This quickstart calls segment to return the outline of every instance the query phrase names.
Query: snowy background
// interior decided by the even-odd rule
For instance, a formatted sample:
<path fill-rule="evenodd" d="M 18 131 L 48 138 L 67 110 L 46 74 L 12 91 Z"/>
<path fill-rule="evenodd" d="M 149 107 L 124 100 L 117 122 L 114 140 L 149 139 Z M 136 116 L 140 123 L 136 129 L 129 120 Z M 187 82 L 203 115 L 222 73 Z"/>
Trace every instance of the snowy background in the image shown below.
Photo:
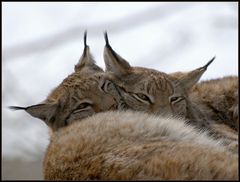
<path fill-rule="evenodd" d="M 238 74 L 238 2 L 203 3 L 199 2 L 189 3 L 178 3 L 148 2 L 129 3 L 117 2 L 113 3 L 101 2 L 89 3 L 85 2 L 59 3 L 20 3 L 4 2 L 2 8 L 2 82 L 2 167 L 3 179 L 42 179 L 41 172 L 41 161 L 49 139 L 47 126 L 39 120 L 32 117 L 23 111 L 11 111 L 6 107 L 13 105 L 26 106 L 36 104 L 44 100 L 50 91 L 62 81 L 65 77 L 73 72 L 74 67 L 83 51 L 83 31 L 88 30 L 88 43 L 98 65 L 104 68 L 103 53 L 104 44 L 103 32 L 107 30 L 111 46 L 133 66 L 142 66 L 157 69 L 164 72 L 187 71 L 204 65 L 216 54 L 216 59 L 209 67 L 202 80 Z M 30 166 L 30 162 L 36 162 L 35 168 Z"/>

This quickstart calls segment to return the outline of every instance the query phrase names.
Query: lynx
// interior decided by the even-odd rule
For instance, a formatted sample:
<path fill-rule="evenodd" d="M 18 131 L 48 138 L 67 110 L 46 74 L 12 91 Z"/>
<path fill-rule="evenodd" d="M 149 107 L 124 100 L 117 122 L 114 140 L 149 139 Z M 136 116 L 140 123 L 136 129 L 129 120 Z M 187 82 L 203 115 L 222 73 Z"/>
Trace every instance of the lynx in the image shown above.
<path fill-rule="evenodd" d="M 112 81 L 118 86 L 121 96 L 128 107 L 134 110 L 145 111 L 151 113 L 159 114 L 169 113 L 186 118 L 189 123 L 201 129 L 206 129 L 211 131 L 213 137 L 224 137 L 235 140 L 237 142 L 238 139 L 236 131 L 227 126 L 232 126 L 235 130 L 237 127 L 238 115 L 237 111 L 238 105 L 238 100 L 236 96 L 238 92 L 238 88 L 237 77 L 221 79 L 221 81 L 211 81 L 210 84 L 202 83 L 196 85 L 198 81 L 206 70 L 208 66 L 212 63 L 215 57 L 204 66 L 188 72 L 179 72 L 168 74 L 156 70 L 139 67 L 133 67 L 124 59 L 113 50 L 109 43 L 107 33 L 105 33 L 105 38 L 106 44 L 104 50 L 104 59 L 106 67 L 106 79 Z M 219 127 L 227 129 L 224 135 Z M 229 125 L 217 125 L 215 125 L 220 123 L 224 123 Z"/>
<path fill-rule="evenodd" d="M 12 109 L 23 109 L 31 115 L 44 121 L 52 129 L 51 141 L 46 153 L 44 163 L 44 173 L 45 179 L 237 179 L 237 155 L 228 151 L 222 144 L 223 140 L 216 140 L 209 137 L 206 132 L 201 132 L 183 122 L 183 120 L 175 118 L 166 118 L 162 116 L 157 117 L 142 113 L 125 111 L 119 112 L 115 110 L 130 109 L 142 111 L 148 111 L 151 113 L 162 113 L 163 107 L 151 107 L 147 108 L 143 105 L 135 106 L 134 103 L 130 106 L 131 100 L 124 95 L 128 93 L 109 79 L 112 75 L 104 72 L 101 68 L 96 65 L 94 60 L 90 54 L 90 50 L 86 43 L 86 33 L 84 39 L 84 49 L 83 54 L 75 68 L 75 72 L 67 77 L 63 82 L 50 93 L 46 100 L 39 104 L 26 107 L 12 107 Z M 138 92 L 134 96 L 143 100 L 146 98 Z M 167 80 L 170 84 L 165 87 L 169 89 L 172 88 L 171 80 Z M 135 138 L 130 134 L 136 133 Z M 191 157 L 185 157 L 189 153 Z M 112 112 L 105 112 L 112 110 Z"/>
<path fill-rule="evenodd" d="M 75 67 L 75 72 L 67 77 L 47 98 L 46 100 L 39 104 L 27 107 L 12 107 L 12 109 L 23 109 L 33 116 L 44 120 L 49 126 L 55 130 L 60 127 L 67 125 L 76 119 L 88 116 L 96 112 L 112 109 L 131 109 L 139 111 L 145 111 L 156 114 L 172 113 L 176 113 L 189 119 L 188 121 L 200 127 L 204 126 L 208 127 L 209 118 L 206 118 L 205 113 L 202 113 L 201 108 L 196 107 L 196 104 L 190 101 L 200 97 L 207 97 L 202 95 L 198 92 L 199 97 L 195 97 L 191 100 L 188 98 L 189 90 L 199 79 L 213 59 L 204 66 L 188 73 L 179 73 L 168 74 L 151 69 L 136 67 L 131 67 L 129 63 L 118 55 L 111 47 L 108 41 L 107 34 L 105 34 L 106 45 L 104 52 L 107 74 L 99 67 L 96 64 L 90 53 L 89 48 L 86 44 L 86 35 L 85 33 L 84 42 L 85 48 L 82 56 L 79 62 Z M 78 108 L 83 108 L 84 112 L 81 112 L 81 117 L 78 116 L 70 117 Z M 233 81 L 234 89 L 239 86 Z M 92 103 L 101 108 L 94 108 Z M 236 109 L 233 108 L 236 116 L 238 115 Z M 201 87 L 197 86 L 195 90 L 200 90 Z M 107 101 L 101 103 L 100 98 Z"/>
<path fill-rule="evenodd" d="M 53 90 L 46 100 L 39 104 L 27 107 L 11 107 L 14 109 L 23 109 L 33 116 L 43 120 L 53 131 L 70 124 L 76 120 L 89 116 L 95 113 L 109 110 L 124 109 L 130 109 L 140 111 L 144 111 L 155 114 L 166 114 L 173 113 L 181 116 L 187 118 L 187 122 L 204 129 L 210 130 L 210 134 L 217 138 L 225 138 L 226 145 L 232 145 L 237 147 L 238 138 L 235 132 L 223 125 L 217 125 L 209 123 L 210 119 L 202 112 L 201 108 L 191 101 L 188 97 L 188 91 L 199 79 L 213 60 L 209 61 L 206 65 L 188 73 L 179 73 L 168 74 L 151 69 L 136 67 L 131 67 L 129 63 L 118 55 L 111 47 L 108 41 L 107 34 L 105 34 L 106 46 L 105 45 L 104 55 L 107 73 L 104 73 L 102 69 L 96 65 L 94 60 L 91 55 L 89 47 L 86 43 L 86 32 L 84 38 L 84 49 L 83 54 L 75 68 L 75 72 L 67 77 L 58 87 Z M 232 140 L 235 145 L 231 144 Z"/>
<path fill-rule="evenodd" d="M 53 132 L 63 127 L 67 126 L 76 121 L 92 115 L 99 112 L 110 110 L 117 110 L 118 106 L 121 102 L 117 97 L 113 97 L 114 94 L 110 94 L 103 91 L 101 83 L 102 78 L 105 73 L 101 68 L 96 65 L 94 60 L 90 52 L 90 48 L 86 43 L 87 35 L 85 32 L 84 39 L 84 50 L 82 55 L 77 65 L 75 65 L 75 72 L 70 75 L 62 81 L 62 83 L 53 90 L 44 101 L 39 104 L 34 105 L 26 107 L 11 106 L 10 108 L 17 110 L 21 109 L 24 110 L 32 116 L 40 119 L 44 121 L 49 127 Z"/>
<path fill-rule="evenodd" d="M 44 161 L 44 178 L 48 180 L 150 180 L 210 180 L 214 179 L 223 180 L 238 180 L 238 156 L 229 153 L 224 150 L 220 143 L 208 137 L 205 132 L 199 132 L 191 126 L 184 123 L 184 120 L 159 116 L 150 115 L 146 113 L 130 111 L 111 111 L 99 113 L 56 131 L 52 137 Z"/>

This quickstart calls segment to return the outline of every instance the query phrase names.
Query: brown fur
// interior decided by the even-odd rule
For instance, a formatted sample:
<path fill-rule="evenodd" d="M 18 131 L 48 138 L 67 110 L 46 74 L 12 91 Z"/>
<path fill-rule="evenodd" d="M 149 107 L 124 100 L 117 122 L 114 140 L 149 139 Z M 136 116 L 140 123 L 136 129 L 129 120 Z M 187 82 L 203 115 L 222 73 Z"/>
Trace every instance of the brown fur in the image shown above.
<path fill-rule="evenodd" d="M 112 81 L 119 87 L 120 93 L 128 107 L 134 110 L 138 110 L 161 115 L 168 113 L 186 118 L 189 123 L 197 127 L 197 128 L 210 130 L 211 135 L 217 138 L 221 137 L 226 139 L 226 144 L 229 145 L 232 141 L 236 144 L 239 138 L 233 139 L 230 135 L 234 134 L 237 135 L 236 131 L 230 134 L 222 131 L 215 128 L 215 124 L 223 123 L 226 124 L 225 128 L 231 127 L 236 130 L 238 121 L 238 77 L 228 77 L 217 80 L 219 81 L 213 80 L 198 84 L 197 83 L 203 74 L 214 59 L 214 58 L 204 66 L 188 72 L 179 72 L 168 74 L 152 69 L 137 67 L 133 67 L 123 58 L 114 51 L 110 46 L 106 36 L 106 45 L 104 51 L 104 62 L 105 60 L 107 74 L 106 79 Z"/>
<path fill-rule="evenodd" d="M 213 120 L 217 123 L 223 123 L 227 125 L 236 130 L 238 130 L 238 77 L 236 76 L 228 76 L 223 78 L 208 80 L 209 81 L 204 81 L 196 85 L 192 88 L 192 90 L 189 95 L 190 99 L 198 105 L 201 105 L 204 110 L 204 112 L 208 115 L 207 117 Z"/>
<path fill-rule="evenodd" d="M 151 133 L 155 126 L 148 130 L 143 127 L 144 135 L 138 133 L 139 127 L 148 123 L 165 123 L 169 121 L 165 118 L 153 119 L 148 115 L 135 114 L 126 119 L 128 115 L 126 111 L 120 115 L 115 112 L 106 115 L 97 113 L 110 110 L 125 109 L 144 111 L 154 114 L 178 114 L 188 118 L 198 126 L 210 126 L 204 115 L 188 98 L 188 90 L 199 78 L 205 70 L 201 68 L 191 72 L 190 76 L 194 78 L 189 80 L 184 78 L 179 82 L 173 76 L 153 70 L 144 68 L 134 68 L 128 69 L 129 64 L 125 61 L 123 67 L 117 70 L 114 65 L 107 64 L 115 72 L 104 73 L 94 62 L 89 51 L 89 47 L 85 45 L 84 52 L 79 62 L 75 67 L 75 72 L 67 77 L 63 82 L 50 93 L 46 100 L 39 104 L 27 107 L 15 107 L 15 109 L 23 109 L 33 116 L 43 120 L 53 131 L 50 144 L 45 157 L 44 168 L 46 179 L 177 179 L 237 179 L 237 156 L 229 153 L 217 145 L 220 140 L 214 140 L 204 135 L 198 135 L 200 143 L 185 139 L 197 131 L 186 125 L 175 130 L 175 133 L 184 133 L 176 138 L 174 132 L 166 136 L 159 135 L 148 137 Z M 178 125 L 181 119 L 177 119 L 165 125 L 173 129 Z M 170 101 L 173 97 L 184 98 L 178 102 Z M 136 140 L 130 141 L 132 132 L 136 132 Z M 115 125 L 120 132 L 127 130 L 126 134 L 122 135 L 115 131 Z M 193 132 L 185 133 L 186 127 Z M 104 122 L 109 123 L 110 127 L 105 127 Z M 229 151 L 237 152 L 233 146 Z M 117 125 L 127 121 L 126 125 Z M 128 122 L 135 124 L 130 126 Z M 226 170 L 223 166 L 229 166 Z M 233 140 L 238 140 L 232 136 Z M 186 154 L 190 154 L 188 159 Z"/>
<path fill-rule="evenodd" d="M 96 114 L 79 122 L 76 122 L 69 126 L 61 129 L 54 133 L 47 151 L 44 162 L 44 178 L 48 180 L 147 180 L 151 179 L 160 180 L 204 180 L 219 179 L 238 180 L 238 156 L 226 152 L 219 144 L 208 138 L 206 134 L 197 132 L 191 127 L 184 124 L 182 120 L 169 118 L 155 117 L 147 114 L 132 112 L 117 112 L 115 111 Z"/>
<path fill-rule="evenodd" d="M 11 107 L 14 109 L 23 109 L 31 115 L 42 120 L 50 127 L 52 131 L 56 131 L 60 128 L 67 126 L 76 121 L 92 115 L 96 113 L 111 110 L 117 110 L 118 106 L 118 98 L 117 94 L 110 93 L 105 92 L 102 88 L 102 78 L 105 74 L 102 69 L 97 66 L 90 53 L 88 45 L 84 50 L 83 54 L 79 62 L 75 67 L 75 72 L 73 73 L 63 80 L 61 84 L 54 89 L 44 101 L 36 105 L 25 107 Z M 108 86 L 112 86 L 112 83 L 109 83 Z"/>

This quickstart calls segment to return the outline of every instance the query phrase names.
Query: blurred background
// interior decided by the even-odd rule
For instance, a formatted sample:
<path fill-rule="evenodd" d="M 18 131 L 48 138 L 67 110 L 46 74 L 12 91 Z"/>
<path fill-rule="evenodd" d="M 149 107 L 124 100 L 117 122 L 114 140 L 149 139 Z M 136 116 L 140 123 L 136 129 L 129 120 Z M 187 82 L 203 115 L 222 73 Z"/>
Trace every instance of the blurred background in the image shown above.
<path fill-rule="evenodd" d="M 104 68 L 103 53 L 104 44 L 103 32 L 107 30 L 110 43 L 115 50 L 133 66 L 141 66 L 156 69 L 168 73 L 178 71 L 188 71 L 204 65 L 214 56 L 217 57 L 200 80 L 222 77 L 228 75 L 238 75 L 238 2 L 213 2 L 209 3 L 203 2 L 182 3 L 146 2 L 94 2 L 90 3 L 86 2 L 52 3 L 34 2 L 30 3 L 2 2 L 2 84 L 2 179 L 43 179 L 41 167 L 44 153 L 49 142 L 48 127 L 41 121 L 32 117 L 23 111 L 11 111 L 7 107 L 11 105 L 24 106 L 36 104 L 44 100 L 53 88 L 60 84 L 62 80 L 74 71 L 74 66 L 83 52 L 83 31 L 88 30 L 88 43 L 98 65 Z"/>

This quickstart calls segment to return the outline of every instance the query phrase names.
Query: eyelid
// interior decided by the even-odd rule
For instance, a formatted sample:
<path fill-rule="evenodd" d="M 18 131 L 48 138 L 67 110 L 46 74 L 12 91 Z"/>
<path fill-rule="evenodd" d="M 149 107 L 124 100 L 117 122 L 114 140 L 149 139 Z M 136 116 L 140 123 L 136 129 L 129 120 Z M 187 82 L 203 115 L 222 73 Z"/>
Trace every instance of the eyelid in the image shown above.
<path fill-rule="evenodd" d="M 144 100 L 148 100 L 149 98 L 144 94 L 140 93 L 136 93 L 136 95 L 142 99 Z M 142 97 L 143 97 L 144 98 L 142 98 Z"/>
<path fill-rule="evenodd" d="M 87 99 L 85 99 L 83 100 L 77 104 L 74 108 L 72 112 L 74 113 L 75 111 L 82 110 L 86 110 L 88 106 L 94 105 L 93 104 L 93 102 Z M 82 108 L 78 108 L 82 105 L 84 104 L 87 104 L 87 106 Z"/>
<path fill-rule="evenodd" d="M 153 99 L 147 95 L 143 93 L 133 93 L 132 95 L 137 99 L 142 101 L 148 104 L 150 103 L 151 105 L 153 103 Z M 143 99 L 137 94 L 142 94 L 148 99 Z"/>
<path fill-rule="evenodd" d="M 94 103 L 90 100 L 88 99 L 84 99 L 82 100 L 76 104 L 79 105 L 83 103 L 87 103 L 92 104 Z"/>
<path fill-rule="evenodd" d="M 174 101 L 178 100 L 179 97 L 171 97 L 170 100 L 170 102 L 174 102 Z"/>
<path fill-rule="evenodd" d="M 155 103 L 154 102 L 154 100 L 153 96 L 143 93 L 140 94 L 144 94 L 148 99 L 151 104 Z"/>
<path fill-rule="evenodd" d="M 185 98 L 182 96 L 174 96 L 170 98 L 170 103 L 175 104 L 183 100 Z M 175 100 L 172 100 L 173 99 Z"/>

